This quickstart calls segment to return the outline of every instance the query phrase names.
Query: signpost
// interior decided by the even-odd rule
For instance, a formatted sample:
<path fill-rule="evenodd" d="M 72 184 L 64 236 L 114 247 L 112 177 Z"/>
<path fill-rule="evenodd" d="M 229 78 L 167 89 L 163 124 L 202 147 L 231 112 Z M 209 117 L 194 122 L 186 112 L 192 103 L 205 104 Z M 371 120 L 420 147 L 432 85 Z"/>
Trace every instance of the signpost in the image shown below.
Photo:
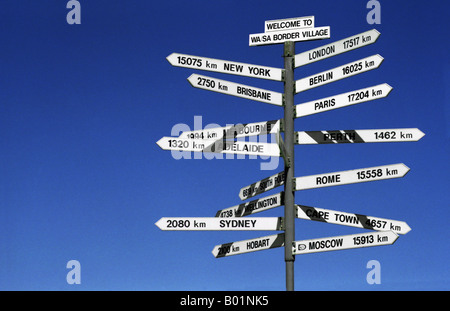
<path fill-rule="evenodd" d="M 161 149 L 166 150 L 186 151 L 197 152 L 206 152 L 232 154 L 254 155 L 261 156 L 280 156 L 280 152 L 277 144 L 256 142 L 238 141 L 214 140 L 192 139 L 187 139 L 172 137 L 162 137 L 157 143 Z"/>
<path fill-rule="evenodd" d="M 365 102 L 386 97 L 393 88 L 389 85 L 386 83 L 341 94 L 308 102 L 296 105 L 295 110 L 296 118 L 331 110 L 348 106 Z"/>
<path fill-rule="evenodd" d="M 284 195 L 285 193 L 281 192 L 274 195 L 272 195 L 251 201 L 217 211 L 215 218 L 216 217 L 240 217 L 249 215 L 263 211 L 283 205 Z"/>
<path fill-rule="evenodd" d="M 301 190 L 325 187 L 349 184 L 396 178 L 404 177 L 409 170 L 407 166 L 402 163 L 401 164 L 397 164 L 373 167 L 344 171 L 300 177 L 295 178 L 295 190 Z"/>
<path fill-rule="evenodd" d="M 385 129 L 363 130 L 347 130 L 325 131 L 306 131 L 296 132 L 297 137 L 296 144 L 328 144 L 351 143 L 366 143 L 389 142 L 411 142 L 420 140 L 425 134 L 416 128 L 405 128 L 403 129 Z"/>
<path fill-rule="evenodd" d="M 207 152 L 268 156 L 283 156 L 284 170 L 240 189 L 239 196 L 242 201 L 283 185 L 284 191 L 217 211 L 215 217 L 163 217 L 155 223 L 162 230 L 191 230 L 195 231 L 216 230 L 223 231 L 246 230 L 282 230 L 282 233 L 214 246 L 212 253 L 217 258 L 284 246 L 284 258 L 286 266 L 286 290 L 294 291 L 294 267 L 295 255 L 393 244 L 400 234 L 404 235 L 411 230 L 406 222 L 299 205 L 295 205 L 295 191 L 404 177 L 410 169 L 402 163 L 299 177 L 295 177 L 295 158 L 294 145 L 318 144 L 397 142 L 419 141 L 425 134 L 416 128 L 310 131 L 294 131 L 294 119 L 386 97 L 393 88 L 385 83 L 299 104 L 294 106 L 294 94 L 378 68 L 384 59 L 377 54 L 294 81 L 294 69 L 330 57 L 375 43 L 380 34 L 375 28 L 295 55 L 295 42 L 330 38 L 330 27 L 315 27 L 315 16 L 308 16 L 265 21 L 264 32 L 249 35 L 249 46 L 257 46 L 284 43 L 284 69 L 176 53 L 167 56 L 168 62 L 173 66 L 284 82 L 284 94 L 202 75 L 193 74 L 187 79 L 193 87 L 284 107 L 284 119 L 244 124 L 233 124 L 222 127 L 182 132 L 178 137 L 163 137 L 156 143 L 164 150 Z M 324 238 L 295 241 L 295 220 L 298 218 L 373 230 L 373 232 Z M 265 217 L 259 218 L 243 217 L 277 207 L 284 205 L 284 217 Z M 276 134 L 276 144 L 240 141 L 233 140 L 243 137 Z"/>
<path fill-rule="evenodd" d="M 388 219 L 363 215 L 359 214 L 349 213 L 301 205 L 297 205 L 297 218 L 329 223 L 373 230 L 380 231 L 392 231 L 398 234 L 407 234 L 411 229 L 407 223 L 403 221 L 392 220 Z"/>
<path fill-rule="evenodd" d="M 156 222 L 155 225 L 162 230 L 175 231 L 219 231 L 223 230 L 230 231 L 244 231 L 267 230 L 274 230 L 272 231 L 282 230 L 282 217 L 269 217 L 251 218 L 247 217 L 243 218 L 239 217 L 227 218 L 205 217 L 163 217 Z"/>
<path fill-rule="evenodd" d="M 173 53 L 166 57 L 171 65 L 186 68 L 196 69 L 235 75 L 265 79 L 277 81 L 282 81 L 283 74 L 283 70 L 278 68 L 269 67 L 237 62 L 189 55 L 185 54 Z"/>
<path fill-rule="evenodd" d="M 391 231 L 386 231 L 382 232 L 366 233 L 339 236 L 324 238 L 305 240 L 299 241 L 295 241 L 292 251 L 294 255 L 299 255 L 303 254 L 339 250 L 387 245 L 393 244 L 397 240 L 398 236 L 397 234 Z"/>
<path fill-rule="evenodd" d="M 222 139 L 222 138 L 229 139 L 239 138 L 251 136 L 254 136 L 277 133 L 279 126 L 279 120 L 273 120 L 271 121 L 267 121 L 244 124 L 240 124 L 230 125 L 224 127 L 220 127 L 196 130 L 192 131 L 188 131 L 182 132 L 179 136 L 179 138 L 190 139 L 203 139 L 207 140 Z"/>
<path fill-rule="evenodd" d="M 272 189 L 282 185 L 284 185 L 285 179 L 285 173 L 283 170 L 282 172 L 275 174 L 264 179 L 247 186 L 240 189 L 239 196 L 241 200 L 245 200 Z"/>
<path fill-rule="evenodd" d="M 382 63 L 383 59 L 379 54 L 365 58 L 337 67 L 333 69 L 322 72 L 305 78 L 300 79 L 295 82 L 296 93 L 311 89 L 320 86 L 345 78 L 352 76 L 378 68 L 381 63 Z"/>
<path fill-rule="evenodd" d="M 188 79 L 189 82 L 193 87 L 216 92 L 220 93 L 253 100 L 275 105 L 282 106 L 283 101 L 282 99 L 284 94 L 276 92 L 253 87 L 210 77 L 194 74 L 192 74 Z"/>
<path fill-rule="evenodd" d="M 265 21 L 265 32 L 278 31 L 288 30 L 295 29 L 309 28 L 314 27 L 314 16 L 308 16 L 304 17 L 298 17 L 296 18 L 282 19 Z"/>
<path fill-rule="evenodd" d="M 258 238 L 240 241 L 218 245 L 216 245 L 212 251 L 214 257 L 218 258 L 235 255 L 263 250 L 284 246 L 284 233 L 274 235 L 266 236 Z"/>
<path fill-rule="evenodd" d="M 295 46 L 294 42 L 286 42 L 284 45 L 284 54 L 283 52 L 285 71 L 284 92 L 285 97 L 284 116 L 283 128 L 285 135 L 284 153 L 293 159 L 285 162 L 284 169 L 285 182 L 284 186 L 285 200 L 284 208 L 285 224 L 285 258 L 286 280 L 286 291 L 294 291 L 294 265 L 295 257 L 289 247 L 293 244 L 295 237 L 295 193 L 294 178 L 295 174 L 294 123 L 294 96 L 295 92 L 294 85 L 294 67 L 293 69 L 295 50 Z"/>
<path fill-rule="evenodd" d="M 359 48 L 376 42 L 380 34 L 377 30 L 373 29 L 341 40 L 295 55 L 295 68 L 324 59 L 336 55 Z"/>
<path fill-rule="evenodd" d="M 282 31 L 277 31 L 254 34 L 249 35 L 249 46 L 256 46 L 282 43 L 289 42 L 305 41 L 322 39 L 326 39 L 330 38 L 330 26 L 320 27 L 304 29 L 294 29 Z"/>

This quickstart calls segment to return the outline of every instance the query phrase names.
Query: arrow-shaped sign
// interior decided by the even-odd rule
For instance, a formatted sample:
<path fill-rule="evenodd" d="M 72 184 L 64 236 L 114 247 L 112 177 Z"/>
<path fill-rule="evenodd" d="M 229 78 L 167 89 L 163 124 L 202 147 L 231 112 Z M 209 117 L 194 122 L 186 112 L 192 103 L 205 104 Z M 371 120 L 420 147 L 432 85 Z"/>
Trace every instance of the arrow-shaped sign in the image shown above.
<path fill-rule="evenodd" d="M 275 105 L 282 106 L 283 100 L 283 94 L 276 92 L 231 82 L 202 75 L 192 74 L 188 79 L 189 82 L 193 87 L 216 92 L 220 93 L 253 100 L 266 103 Z"/>
<path fill-rule="evenodd" d="M 339 236 L 324 238 L 296 241 L 295 242 L 292 250 L 294 255 L 299 255 L 303 254 L 348 249 L 387 245 L 393 244 L 397 240 L 398 236 L 397 234 L 391 231 L 385 231 L 383 232 L 374 232 Z"/>
<path fill-rule="evenodd" d="M 227 208 L 217 211 L 215 218 L 216 217 L 240 217 L 249 215 L 263 211 L 273 208 L 278 207 L 284 204 L 283 199 L 284 201 L 284 194 L 285 193 L 281 192 L 274 195 L 269 196 L 261 198 Z"/>
<path fill-rule="evenodd" d="M 196 69 L 242 76 L 252 77 L 265 79 L 279 81 L 283 81 L 283 69 L 236 62 L 211 58 L 202 57 L 176 53 L 172 53 L 166 58 L 171 65 L 180 67 Z"/>
<path fill-rule="evenodd" d="M 378 38 L 380 34 L 377 30 L 373 29 L 341 40 L 295 55 L 294 59 L 295 63 L 295 68 L 321 60 L 336 55 L 349 51 L 374 43 Z"/>
<path fill-rule="evenodd" d="M 237 141 L 215 140 L 189 139 L 185 139 L 174 137 L 163 137 L 156 143 L 164 150 L 188 151 L 199 152 L 226 153 L 233 154 L 268 156 L 280 156 L 279 146 L 276 144 L 257 142 Z"/>
<path fill-rule="evenodd" d="M 393 88 L 389 85 L 385 83 L 382 84 L 337 95 L 312 101 L 296 105 L 295 108 L 295 112 L 296 118 L 331 110 L 365 102 L 386 97 Z"/>
<path fill-rule="evenodd" d="M 163 217 L 154 224 L 162 230 L 177 231 L 220 231 L 224 230 L 229 231 L 243 231 L 266 230 L 282 230 L 282 217 L 271 217 L 249 218 L 227 218 L 205 217 Z"/>
<path fill-rule="evenodd" d="M 217 258 L 240 254 L 262 250 L 274 248 L 284 246 L 284 233 L 274 235 L 266 236 L 258 238 L 240 241 L 218 245 L 216 245 L 212 251 L 212 254 Z"/>
<path fill-rule="evenodd" d="M 384 58 L 377 54 L 366 58 L 331 69 L 305 78 L 300 79 L 295 82 L 296 93 L 327 84 L 345 78 L 371 70 L 378 68 Z"/>
<path fill-rule="evenodd" d="M 326 39 L 330 38 L 330 29 L 329 25 L 324 27 L 319 27 L 303 29 L 294 29 L 282 31 L 266 32 L 265 33 L 251 34 L 249 36 L 249 46 L 254 46 L 274 44 L 283 43 L 289 41 L 294 41 L 292 42 L 315 40 L 322 39 Z"/>
<path fill-rule="evenodd" d="M 389 142 L 411 142 L 420 140 L 425 134 L 416 128 L 404 128 L 402 129 L 384 129 L 362 130 L 347 130 L 325 131 L 308 131 L 296 132 L 297 137 L 296 144 L 328 144 L 351 143 L 366 143 Z"/>
<path fill-rule="evenodd" d="M 366 168 L 323 174 L 313 175 L 295 178 L 295 190 L 301 190 L 349 184 L 367 182 L 371 181 L 398 178 L 405 176 L 409 169 L 405 164 L 401 163 L 397 164 Z"/>
<path fill-rule="evenodd" d="M 285 172 L 283 171 L 279 173 L 268 177 L 264 179 L 247 186 L 240 189 L 239 196 L 241 200 L 245 200 L 272 189 L 279 186 L 283 185 L 285 181 Z"/>
<path fill-rule="evenodd" d="M 244 124 L 240 124 L 230 125 L 224 127 L 220 127 L 196 130 L 192 131 L 188 131 L 182 132 L 179 136 L 179 138 L 190 139 L 206 140 L 223 139 L 221 138 L 229 139 L 240 138 L 244 137 L 262 135 L 276 133 L 278 129 L 279 124 L 279 120 L 273 120 L 271 121 L 267 121 Z"/>
<path fill-rule="evenodd" d="M 318 208 L 301 205 L 297 205 L 297 218 L 329 223 L 354 227 L 362 228 L 379 231 L 392 231 L 398 234 L 407 234 L 411 229 L 406 222 L 388 219 L 357 214 Z"/>

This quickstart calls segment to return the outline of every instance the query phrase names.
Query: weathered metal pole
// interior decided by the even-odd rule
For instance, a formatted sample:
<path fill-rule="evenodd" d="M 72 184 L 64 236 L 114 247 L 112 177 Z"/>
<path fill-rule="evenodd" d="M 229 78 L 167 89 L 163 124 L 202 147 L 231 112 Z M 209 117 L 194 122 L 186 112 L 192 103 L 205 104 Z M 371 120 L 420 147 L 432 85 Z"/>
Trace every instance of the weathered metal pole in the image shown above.
<path fill-rule="evenodd" d="M 294 94 L 295 90 L 294 69 L 295 43 L 290 41 L 284 43 L 284 66 L 285 70 L 284 89 L 284 140 L 286 152 L 290 160 L 287 164 L 285 159 L 285 196 L 284 200 L 285 204 L 285 252 L 286 274 L 286 291 L 294 291 L 294 267 L 295 255 L 292 254 L 292 246 L 295 239 L 295 217 L 294 198 L 295 198 L 293 182 L 294 178 Z"/>

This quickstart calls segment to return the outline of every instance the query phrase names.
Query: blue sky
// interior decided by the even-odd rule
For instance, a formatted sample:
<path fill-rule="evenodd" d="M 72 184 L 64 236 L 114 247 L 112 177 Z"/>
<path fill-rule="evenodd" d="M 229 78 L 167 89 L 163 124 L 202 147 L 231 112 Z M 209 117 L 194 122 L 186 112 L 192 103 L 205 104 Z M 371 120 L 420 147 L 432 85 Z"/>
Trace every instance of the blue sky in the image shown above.
<path fill-rule="evenodd" d="M 239 204 L 238 189 L 284 169 L 282 159 L 272 171 L 260 168 L 271 159 L 174 159 L 171 152 L 161 150 L 156 143 L 162 136 L 171 136 L 172 127 L 180 124 L 194 129 L 194 119 L 201 117 L 202 125 L 258 122 L 283 118 L 281 107 L 193 88 L 186 79 L 194 73 L 282 92 L 284 87 L 280 82 L 172 67 L 165 58 L 173 52 L 282 68 L 283 45 L 248 47 L 248 35 L 264 32 L 264 21 L 314 15 L 316 26 L 330 26 L 331 39 L 296 43 L 298 53 L 375 28 L 381 33 L 377 43 L 294 70 L 297 79 L 376 54 L 385 59 L 378 69 L 297 94 L 295 104 L 384 83 L 394 88 L 387 98 L 295 119 L 295 131 L 320 130 L 418 128 L 427 135 L 418 142 L 295 146 L 296 177 L 404 162 L 411 169 L 404 178 L 295 192 L 297 204 L 405 221 L 413 229 L 398 239 L 393 245 L 295 256 L 295 290 L 449 290 L 449 164 L 450 112 L 448 87 L 450 83 L 448 29 L 445 25 L 450 7 L 446 1 L 381 1 L 381 25 L 368 25 L 366 0 L 334 1 L 287 1 L 283 4 L 272 1 L 81 1 L 81 25 L 68 25 L 66 1 L 23 1 L 3 0 L 0 5 L 0 231 L 0 290 L 285 290 L 284 250 L 280 248 L 217 259 L 210 254 L 215 245 L 268 235 L 276 232 L 216 232 L 162 231 L 153 224 L 162 217 L 213 217 L 217 210 Z M 296 219 L 296 240 L 367 232 L 362 229 Z M 81 285 L 68 285 L 66 263 L 74 258 L 81 263 Z M 381 264 L 381 285 L 368 285 L 366 263 L 375 259 Z M 283 206 L 254 216 L 283 216 Z M 265 194 L 279 193 L 279 187 Z"/>

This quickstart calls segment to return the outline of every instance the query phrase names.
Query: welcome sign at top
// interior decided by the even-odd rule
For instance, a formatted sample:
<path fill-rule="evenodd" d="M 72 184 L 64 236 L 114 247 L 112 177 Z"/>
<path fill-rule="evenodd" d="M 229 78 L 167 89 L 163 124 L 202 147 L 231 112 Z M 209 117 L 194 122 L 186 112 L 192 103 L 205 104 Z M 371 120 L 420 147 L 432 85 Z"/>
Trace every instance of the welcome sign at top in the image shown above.
<path fill-rule="evenodd" d="M 308 16 L 306 17 L 301 17 L 284 19 L 265 21 L 265 32 L 281 31 L 295 29 L 305 28 L 309 28 L 314 27 L 314 16 Z"/>
<path fill-rule="evenodd" d="M 254 46 L 274 44 L 283 43 L 287 41 L 304 41 L 330 38 L 330 26 L 322 27 L 314 27 L 314 16 L 309 16 L 305 17 L 302 17 L 286 19 L 265 21 L 265 32 L 263 33 L 249 35 L 249 46 Z"/>

